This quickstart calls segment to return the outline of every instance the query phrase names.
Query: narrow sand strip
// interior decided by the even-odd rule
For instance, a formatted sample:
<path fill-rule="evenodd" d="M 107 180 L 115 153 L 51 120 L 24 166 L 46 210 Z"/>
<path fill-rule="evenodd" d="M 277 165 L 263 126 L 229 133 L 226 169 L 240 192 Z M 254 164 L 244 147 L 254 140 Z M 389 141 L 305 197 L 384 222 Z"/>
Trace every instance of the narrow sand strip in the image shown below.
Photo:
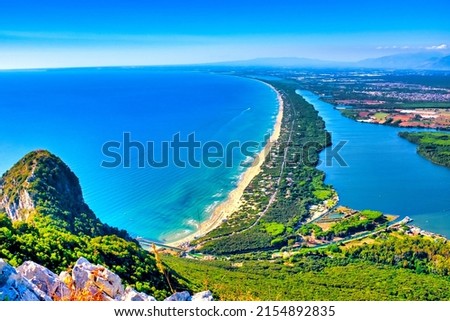
<path fill-rule="evenodd" d="M 269 141 L 258 155 L 251 167 L 250 167 L 242 174 L 237 187 L 229 193 L 228 198 L 217 206 L 209 219 L 201 223 L 198 229 L 193 233 L 179 240 L 166 244 L 170 246 L 179 246 L 206 234 L 216 228 L 228 217 L 233 213 L 238 210 L 241 204 L 241 198 L 245 189 L 253 179 L 256 176 L 260 173 L 261 167 L 269 152 L 273 143 L 278 140 L 280 134 L 284 107 L 282 98 L 279 92 L 272 86 L 266 83 L 264 83 L 277 93 L 279 105 L 279 109 L 273 131 Z"/>

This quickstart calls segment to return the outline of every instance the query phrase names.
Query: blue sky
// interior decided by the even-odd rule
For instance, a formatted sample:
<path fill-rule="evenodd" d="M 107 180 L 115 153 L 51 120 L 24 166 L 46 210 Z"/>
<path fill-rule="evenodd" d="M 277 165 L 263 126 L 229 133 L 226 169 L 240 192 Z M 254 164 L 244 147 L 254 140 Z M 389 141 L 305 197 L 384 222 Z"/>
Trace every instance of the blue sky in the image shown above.
<path fill-rule="evenodd" d="M 156 1 L 152 0 L 96 1 L 0 0 L 0 68 L 21 68 L 110 65 L 143 65 L 193 63 L 248 59 L 260 57 L 304 57 L 340 61 L 350 61 L 398 53 L 424 51 L 449 52 L 450 44 L 450 1 L 393 1 L 325 1 L 282 0 L 278 1 L 213 1 Z"/>

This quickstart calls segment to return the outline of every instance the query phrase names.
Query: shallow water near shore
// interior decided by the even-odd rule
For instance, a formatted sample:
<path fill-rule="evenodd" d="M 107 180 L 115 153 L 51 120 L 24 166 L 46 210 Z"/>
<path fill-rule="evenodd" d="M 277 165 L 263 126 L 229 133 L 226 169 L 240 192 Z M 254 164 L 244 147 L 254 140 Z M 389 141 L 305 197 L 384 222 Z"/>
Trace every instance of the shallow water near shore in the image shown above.
<path fill-rule="evenodd" d="M 199 168 L 170 166 L 162 169 L 148 168 L 137 168 L 137 148 L 131 151 L 131 168 L 120 167 L 109 169 L 101 166 L 102 161 L 111 159 L 102 155 L 102 145 L 109 141 L 123 142 L 123 132 L 130 132 L 131 140 L 141 142 L 154 141 L 156 148 L 155 160 L 160 160 L 160 142 L 171 140 L 175 134 L 180 133 L 181 140 L 186 140 L 189 134 L 195 133 L 196 139 L 203 143 L 213 140 L 225 145 L 232 141 L 244 142 L 249 141 L 262 142 L 273 128 L 278 110 L 277 94 L 266 85 L 255 80 L 230 76 L 193 72 L 159 71 L 146 68 L 88 68 L 84 69 L 72 69 L 8 72 L 0 72 L 0 112 L 3 121 L 0 130 L 0 172 L 4 172 L 29 151 L 36 149 L 47 149 L 63 159 L 80 179 L 86 202 L 104 222 L 127 230 L 134 236 L 139 236 L 158 241 L 172 241 L 195 231 L 199 224 L 210 216 L 215 205 L 225 200 L 228 194 L 236 185 L 245 168 L 239 165 L 247 157 L 234 150 L 233 167 L 208 168 L 203 165 Z"/>
<path fill-rule="evenodd" d="M 335 162 L 329 167 L 326 163 L 326 156 L 333 147 L 329 147 L 321 153 L 321 164 L 318 168 L 326 173 L 326 183 L 333 185 L 339 194 L 341 204 L 361 210 L 368 208 L 402 216 L 409 216 L 414 219 L 413 224 L 417 225 L 424 229 L 450 237 L 450 169 L 434 164 L 417 154 L 415 145 L 399 137 L 397 132 L 404 131 L 417 131 L 422 129 L 408 129 L 356 122 L 343 116 L 332 105 L 320 100 L 320 97 L 309 91 L 300 90 L 296 92 L 314 106 L 324 120 L 328 131 L 332 133 L 332 138 L 334 147 L 341 141 L 347 141 L 346 145 L 341 149 L 340 154 L 348 166 L 341 166 Z"/>

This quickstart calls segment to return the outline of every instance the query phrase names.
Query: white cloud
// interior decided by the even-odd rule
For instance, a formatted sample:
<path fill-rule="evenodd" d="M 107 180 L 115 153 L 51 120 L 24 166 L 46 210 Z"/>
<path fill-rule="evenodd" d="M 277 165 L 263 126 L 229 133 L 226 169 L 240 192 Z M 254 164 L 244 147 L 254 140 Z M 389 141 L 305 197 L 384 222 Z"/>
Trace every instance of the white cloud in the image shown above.
<path fill-rule="evenodd" d="M 389 46 L 379 46 L 375 48 L 378 50 L 385 50 L 400 49 L 404 50 L 413 49 L 413 48 L 407 45 L 400 46 L 396 45 L 393 45 Z"/>
<path fill-rule="evenodd" d="M 425 48 L 425 49 L 430 50 L 444 50 L 448 49 L 448 45 L 446 44 L 440 44 L 442 45 L 437 45 L 426 47 Z"/>
<path fill-rule="evenodd" d="M 377 46 L 376 49 L 379 50 L 429 50 L 445 50 L 450 49 L 450 46 L 447 44 L 439 44 L 441 45 L 421 46 L 397 45 L 381 46 Z"/>

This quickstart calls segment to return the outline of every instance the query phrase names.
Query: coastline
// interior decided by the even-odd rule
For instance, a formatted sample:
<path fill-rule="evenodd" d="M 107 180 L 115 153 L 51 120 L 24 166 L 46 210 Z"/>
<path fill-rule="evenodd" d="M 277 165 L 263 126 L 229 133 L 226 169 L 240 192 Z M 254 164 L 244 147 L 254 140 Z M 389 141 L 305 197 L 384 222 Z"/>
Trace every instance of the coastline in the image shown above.
<path fill-rule="evenodd" d="M 238 210 L 241 204 L 241 198 L 245 190 L 250 183 L 261 171 L 261 167 L 270 151 L 273 143 L 277 141 L 280 135 L 284 108 L 284 102 L 278 90 L 268 83 L 260 81 L 271 88 L 277 94 L 278 106 L 278 112 L 272 133 L 267 144 L 264 147 L 257 155 L 251 167 L 250 167 L 242 174 L 240 179 L 236 188 L 229 193 L 227 199 L 216 206 L 211 216 L 200 224 L 198 229 L 194 232 L 176 241 L 165 243 L 166 246 L 178 247 L 206 234 L 218 227 L 227 218 L 233 213 Z"/>

